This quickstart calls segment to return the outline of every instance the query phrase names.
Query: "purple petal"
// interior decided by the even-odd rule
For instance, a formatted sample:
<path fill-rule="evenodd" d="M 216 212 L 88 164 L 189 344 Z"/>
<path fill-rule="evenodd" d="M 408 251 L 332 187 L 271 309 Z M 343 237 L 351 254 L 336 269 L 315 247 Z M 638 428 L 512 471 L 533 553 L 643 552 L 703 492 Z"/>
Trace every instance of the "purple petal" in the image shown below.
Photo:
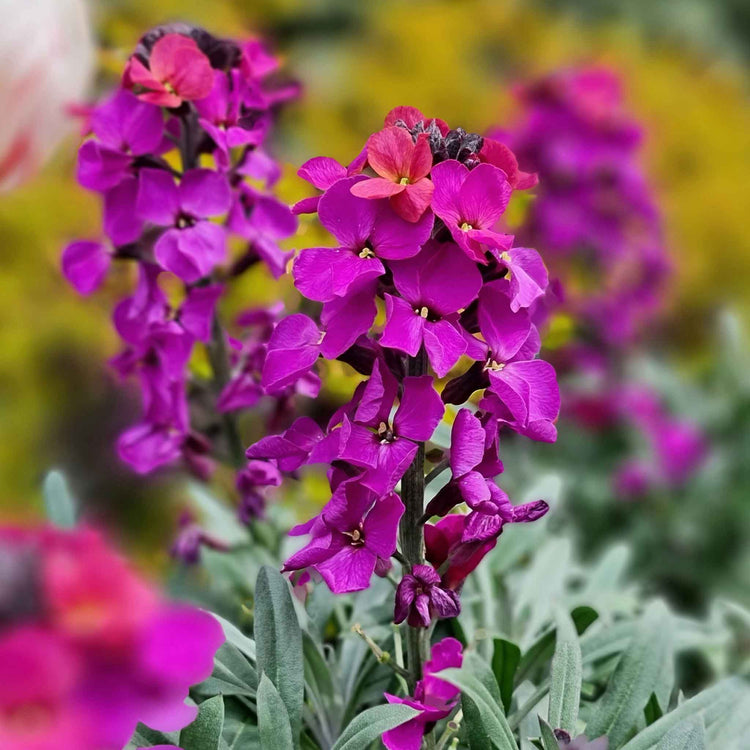
<path fill-rule="evenodd" d="M 474 511 L 467 516 L 465 528 L 462 535 L 462 543 L 475 542 L 488 540 L 494 538 L 501 532 L 503 523 L 501 518 L 496 515 L 490 515 Z"/>
<path fill-rule="evenodd" d="M 341 440 L 338 458 L 358 466 L 372 468 L 378 467 L 379 450 L 377 436 L 368 428 L 350 421 L 348 417 L 344 417 L 341 430 Z"/>
<path fill-rule="evenodd" d="M 120 183 L 129 173 L 132 157 L 117 150 L 109 148 L 93 140 L 88 140 L 81 145 L 78 154 L 77 170 L 76 174 L 78 182 L 87 189 L 101 192 L 111 189 Z"/>
<path fill-rule="evenodd" d="M 386 200 L 378 205 L 374 226 L 370 235 L 370 244 L 377 257 L 392 260 L 403 259 L 415 256 L 419 252 L 421 247 L 428 239 L 432 230 L 435 216 L 429 211 L 425 212 L 417 222 L 410 222 L 406 221 L 396 214 Z"/>
<path fill-rule="evenodd" d="M 475 229 L 492 229 L 505 210 L 511 195 L 512 189 L 504 173 L 499 168 L 483 162 L 469 172 L 461 187 L 459 198 L 459 211 L 462 221 L 469 223 Z"/>
<path fill-rule="evenodd" d="M 509 361 L 519 350 L 527 340 L 532 327 L 531 321 L 526 311 L 512 312 L 510 302 L 505 293 L 507 282 L 502 284 L 491 283 L 484 286 L 479 295 L 478 317 L 480 329 L 495 361 L 501 363 Z"/>
<path fill-rule="evenodd" d="M 187 297 L 179 312 L 179 320 L 182 326 L 197 339 L 207 343 L 211 336 L 211 325 L 216 304 L 224 289 L 223 285 L 212 285 L 204 287 L 194 287 L 189 290 Z"/>
<path fill-rule="evenodd" d="M 368 285 L 360 290 L 344 298 L 340 298 L 324 303 L 321 313 L 321 320 L 325 333 L 320 349 L 324 357 L 328 359 L 335 359 L 354 344 L 359 337 L 370 329 L 377 313 L 375 301 L 374 289 Z"/>
<path fill-rule="evenodd" d="M 142 222 L 136 215 L 136 202 L 139 189 L 137 180 L 133 177 L 127 177 L 119 184 L 107 192 L 104 197 L 104 213 L 103 224 L 105 233 L 116 247 L 136 241 L 140 237 L 142 229 Z"/>
<path fill-rule="evenodd" d="M 446 160 L 434 166 L 431 172 L 431 178 L 434 185 L 434 192 L 432 198 L 432 210 L 449 226 L 458 226 L 464 218 L 460 216 L 460 210 L 458 198 L 461 188 L 469 173 L 468 168 L 456 160 Z"/>
<path fill-rule="evenodd" d="M 347 176 L 347 170 L 339 163 L 334 159 L 327 157 L 316 157 L 309 160 L 302 165 L 297 172 L 298 176 L 305 180 L 320 190 L 327 190 L 337 181 Z"/>
<path fill-rule="evenodd" d="M 398 532 L 398 524 L 404 512 L 404 506 L 397 494 L 392 492 L 377 501 L 366 517 L 363 527 L 365 546 L 378 556 L 386 559 L 390 558 L 396 548 L 396 543 Z"/>
<path fill-rule="evenodd" d="M 334 594 L 363 590 L 369 587 L 377 560 L 376 556 L 365 547 L 354 547 L 348 544 L 339 552 L 330 558 L 314 566 Z"/>
<path fill-rule="evenodd" d="M 451 469 L 454 476 L 461 476 L 473 470 L 482 460 L 484 453 L 486 434 L 478 418 L 468 409 L 464 408 L 459 411 L 452 427 L 451 434 L 450 463 Z"/>
<path fill-rule="evenodd" d="M 388 423 L 391 409 L 398 393 L 398 382 L 383 360 L 379 359 L 374 363 L 371 375 L 364 385 L 355 415 L 355 421 L 377 428 L 382 421 Z"/>
<path fill-rule="evenodd" d="M 62 270 L 66 278 L 77 291 L 84 296 L 90 294 L 100 286 L 106 275 L 111 263 L 111 255 L 103 243 L 92 241 L 81 240 L 69 244 L 62 253 Z"/>
<path fill-rule="evenodd" d="M 386 271 L 378 258 L 362 258 L 347 249 L 317 248 L 309 248 L 302 251 L 295 260 L 293 270 L 296 288 L 308 299 L 324 302 L 344 296 L 351 290 L 355 290 L 361 285 L 379 277 Z"/>
<path fill-rule="evenodd" d="M 429 440 L 442 417 L 444 412 L 444 406 L 439 395 L 433 386 L 433 380 L 431 376 L 410 376 L 403 379 L 403 392 L 400 404 L 394 419 L 394 428 L 397 435 L 410 438 L 417 441 L 425 441 Z"/>
<path fill-rule="evenodd" d="M 318 215 L 321 223 L 338 241 L 341 245 L 358 253 L 365 248 L 373 228 L 377 211 L 377 206 L 368 200 L 354 196 L 350 191 L 351 186 L 368 178 L 357 176 L 338 181 L 322 196 L 318 208 Z"/>
<path fill-rule="evenodd" d="M 424 343 L 430 363 L 436 374 L 440 378 L 445 377 L 464 353 L 467 347 L 466 339 L 449 320 L 441 320 L 436 322 L 425 322 L 424 327 Z"/>
<path fill-rule="evenodd" d="M 385 293 L 386 311 L 386 323 L 380 341 L 381 346 L 398 349 L 412 356 L 416 356 L 422 344 L 425 320 L 408 302 L 401 298 Z"/>
<path fill-rule="evenodd" d="M 164 233 L 155 244 L 154 251 L 156 259 L 163 268 L 173 273 L 187 283 L 195 283 L 212 272 L 214 268 L 226 258 L 226 234 L 224 228 L 207 221 L 200 221 L 192 226 L 181 229 L 173 228 Z"/>
<path fill-rule="evenodd" d="M 221 215 L 228 211 L 231 203 L 231 192 L 225 176 L 210 169 L 194 169 L 185 172 L 179 186 L 179 204 L 181 209 L 188 214 L 197 218 L 206 218 Z"/>
<path fill-rule="evenodd" d="M 138 178 L 138 191 L 136 205 L 137 214 L 142 219 L 158 226 L 169 226 L 173 224 L 179 211 L 178 188 L 171 174 L 165 170 L 159 169 L 145 168 L 140 170 Z"/>
<path fill-rule="evenodd" d="M 485 512 L 492 512 L 493 508 L 491 501 L 491 493 L 487 480 L 483 475 L 476 471 L 471 471 L 466 474 L 461 476 L 455 480 L 458 487 L 461 493 L 462 499 L 473 509 Z"/>
<path fill-rule="evenodd" d="M 510 273 L 511 309 L 515 311 L 522 307 L 529 307 L 539 298 L 543 296 L 548 286 L 548 275 L 547 270 L 538 252 L 528 248 L 514 248 L 506 253 L 509 260 L 505 261 Z"/>
<path fill-rule="evenodd" d="M 294 314 L 280 321 L 270 338 L 262 375 L 262 384 L 267 390 L 280 389 L 293 383 L 312 368 L 319 355 L 321 334 L 314 322 L 304 314 Z"/>
<path fill-rule="evenodd" d="M 432 589 L 430 593 L 430 602 L 439 619 L 456 617 L 460 614 L 461 608 L 459 598 L 455 591 L 445 590 L 436 585 Z"/>

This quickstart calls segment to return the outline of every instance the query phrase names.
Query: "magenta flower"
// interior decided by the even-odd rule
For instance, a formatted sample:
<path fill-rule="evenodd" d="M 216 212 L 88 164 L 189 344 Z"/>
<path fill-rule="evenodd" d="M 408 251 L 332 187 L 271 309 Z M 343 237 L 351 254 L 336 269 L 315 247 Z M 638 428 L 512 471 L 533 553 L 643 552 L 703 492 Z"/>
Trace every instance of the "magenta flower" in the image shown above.
<path fill-rule="evenodd" d="M 403 505 L 397 495 L 392 492 L 380 497 L 355 480 L 341 484 L 318 518 L 300 528 L 301 533 L 311 533 L 312 538 L 308 545 L 288 559 L 283 566 L 285 571 L 311 568 L 318 572 L 335 594 L 366 589 L 377 565 L 387 563 L 395 550 L 398 524 L 404 510 Z"/>
<path fill-rule="evenodd" d="M 324 302 L 343 296 L 382 275 L 386 271 L 381 259 L 393 260 L 411 257 L 417 254 L 432 230 L 433 214 L 425 214 L 416 224 L 405 221 L 395 214 L 386 201 L 375 202 L 356 197 L 349 191 L 352 187 L 366 178 L 361 176 L 338 180 L 322 197 L 318 207 L 319 221 L 340 243 L 339 248 L 307 248 L 295 259 L 294 270 L 295 284 L 302 294 L 311 299 Z"/>
<path fill-rule="evenodd" d="M 381 493 L 393 489 L 412 461 L 417 451 L 417 442 L 430 439 L 444 412 L 443 404 L 433 386 L 431 376 L 410 376 L 403 379 L 398 408 L 391 424 L 390 414 L 399 389 L 399 384 L 383 362 L 377 359 L 352 419 L 344 417 L 342 427 L 340 458 L 366 470 L 360 480 L 364 486 Z"/>
<path fill-rule="evenodd" d="M 316 463 L 318 458 L 317 453 L 326 449 L 325 434 L 317 424 L 310 417 L 299 417 L 282 435 L 273 435 L 265 437 L 247 449 L 246 456 L 250 459 L 262 459 L 272 461 L 284 472 L 294 472 L 307 462 Z M 336 456 L 332 455 L 331 460 Z"/>
<path fill-rule="evenodd" d="M 510 283 L 510 307 L 513 312 L 517 312 L 520 308 L 528 308 L 538 299 L 544 296 L 549 282 L 547 270 L 538 252 L 534 249 L 517 247 L 499 253 L 497 257 L 499 263 L 507 268 L 506 278 Z"/>
<path fill-rule="evenodd" d="M 449 589 L 459 589 L 468 575 L 475 570 L 486 554 L 496 546 L 498 536 L 480 541 L 464 541 L 464 533 L 468 517 L 460 514 L 449 514 L 434 524 L 426 524 L 424 528 L 425 544 L 425 555 L 428 562 L 436 569 L 441 568 L 447 561 L 448 565 L 441 577 L 442 585 Z"/>
<path fill-rule="evenodd" d="M 222 175 L 207 169 L 190 170 L 184 174 L 178 187 L 167 171 L 154 169 L 144 169 L 140 171 L 137 202 L 137 213 L 145 220 L 157 226 L 171 227 L 159 237 L 154 247 L 155 257 L 162 267 L 170 271 L 188 283 L 194 283 L 211 273 L 215 266 L 226 259 L 226 234 L 224 228 L 206 220 L 210 217 L 221 215 L 229 210 L 231 198 L 228 184 Z"/>
<path fill-rule="evenodd" d="M 463 661 L 461 643 L 453 638 L 445 638 L 432 646 L 431 659 L 423 664 L 423 679 L 417 682 L 414 696 L 403 698 L 386 693 L 385 697 L 389 703 L 398 703 L 407 705 L 420 711 L 417 717 L 385 733 L 382 738 L 387 750 L 420 750 L 424 734 L 428 725 L 447 717 L 456 705 L 459 693 L 459 689 L 434 676 L 446 668 L 460 668 Z"/>
<path fill-rule="evenodd" d="M 345 167 L 335 160 L 329 157 L 314 157 L 303 164 L 296 173 L 305 180 L 319 190 L 326 191 L 334 185 L 339 180 L 361 173 L 366 163 L 366 147 L 352 162 L 349 166 Z M 298 201 L 291 210 L 296 214 L 313 213 L 317 212 L 321 196 L 317 195 Z"/>
<path fill-rule="evenodd" d="M 63 273 L 72 286 L 82 295 L 89 295 L 99 287 L 105 278 L 111 264 L 112 255 L 104 244 L 94 241 L 79 240 L 71 243 L 63 250 L 62 263 Z"/>
<path fill-rule="evenodd" d="M 480 164 L 471 171 L 463 164 L 450 158 L 432 168 L 432 178 L 435 188 L 432 203 L 433 210 L 445 223 L 455 241 L 470 259 L 483 264 L 487 263 L 483 246 L 504 250 L 510 247 L 513 237 L 492 231 L 506 209 L 512 190 L 503 171 L 489 164 Z"/>
<path fill-rule="evenodd" d="M 503 143 L 490 137 L 485 137 L 479 153 L 480 160 L 502 169 L 513 189 L 524 190 L 535 186 L 538 182 L 538 176 L 534 173 L 528 173 L 520 170 L 515 154 Z"/>
<path fill-rule="evenodd" d="M 138 56 L 131 57 L 123 77 L 124 82 L 127 87 L 136 89 L 136 95 L 145 102 L 166 107 L 177 107 L 184 101 L 193 101 L 206 97 L 211 90 L 214 82 L 214 74 L 209 61 L 192 38 L 179 34 L 165 34 L 158 39 L 151 50 L 147 67 Z"/>
<path fill-rule="evenodd" d="M 1 747 L 46 750 L 59 747 L 61 735 L 75 747 L 119 750 L 127 743 L 139 721 L 159 731 L 177 731 L 196 718 L 197 709 L 184 703 L 190 687 L 209 676 L 213 668 L 213 656 L 224 639 L 220 624 L 209 614 L 162 601 L 159 595 L 108 548 L 101 537 L 87 528 L 69 532 L 47 529 L 0 529 L 0 550 L 4 559 L 12 562 L 27 578 L 35 594 L 28 609 L 15 611 L 0 636 L 0 739 Z"/>
<path fill-rule="evenodd" d="M 427 244 L 419 255 L 410 259 L 391 263 L 395 287 L 401 296 L 386 293 L 386 324 L 380 342 L 382 346 L 401 350 L 414 357 L 424 345 L 432 366 L 439 378 L 445 376 L 467 349 L 466 339 L 461 332 L 456 313 L 474 300 L 482 284 L 481 276 L 475 265 L 451 243 L 439 244 L 431 242 Z"/>
<path fill-rule="evenodd" d="M 356 196 L 369 199 L 378 199 L 389 198 L 394 211 L 408 222 L 417 222 L 430 205 L 434 187 L 427 176 L 432 168 L 432 155 L 426 135 L 422 134 L 414 141 L 408 131 L 401 127 L 389 126 L 369 137 L 367 148 L 367 162 L 379 176 L 353 185 L 351 191 Z"/>
<path fill-rule="evenodd" d="M 236 476 L 236 486 L 240 496 L 240 505 L 238 511 L 238 516 L 243 523 L 249 523 L 254 519 L 264 517 L 267 500 L 263 490 L 268 487 L 276 487 L 281 484 L 282 478 L 280 471 L 275 465 L 268 461 L 250 460 L 245 467 Z"/>
<path fill-rule="evenodd" d="M 228 73 L 221 71 L 213 71 L 213 85 L 209 94 L 203 98 L 197 99 L 194 104 L 199 116 L 199 123 L 215 143 L 218 162 L 223 169 L 229 166 L 230 149 L 248 145 L 257 146 L 262 143 L 267 133 L 270 123 L 267 117 L 254 117 L 243 112 L 243 105 L 250 106 L 262 111 L 265 103 L 260 91 L 251 89 L 245 82 L 245 78 L 239 70 L 233 70 Z"/>
<path fill-rule="evenodd" d="M 460 613 L 460 600 L 455 591 L 443 588 L 440 577 L 433 567 L 426 565 L 416 565 L 411 572 L 403 576 L 397 588 L 394 621 L 397 624 L 406 620 L 411 627 L 429 627 L 434 616 L 438 619 L 457 617 Z"/>
<path fill-rule="evenodd" d="M 77 176 L 79 183 L 88 189 L 103 192 L 115 187 L 127 176 L 131 174 L 134 162 L 139 157 L 159 154 L 171 147 L 164 137 L 164 120 L 160 108 L 142 101 L 126 90 L 118 89 L 109 99 L 95 108 L 91 116 L 90 127 L 95 137 L 84 142 L 79 150 Z"/>

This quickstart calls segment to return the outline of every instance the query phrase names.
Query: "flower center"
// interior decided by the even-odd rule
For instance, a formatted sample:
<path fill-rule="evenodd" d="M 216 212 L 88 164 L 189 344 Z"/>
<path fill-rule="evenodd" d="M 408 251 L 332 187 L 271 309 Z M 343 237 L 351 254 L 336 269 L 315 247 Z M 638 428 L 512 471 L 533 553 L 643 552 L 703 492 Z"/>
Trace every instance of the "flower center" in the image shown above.
<path fill-rule="evenodd" d="M 428 308 L 425 306 L 420 307 L 422 308 L 415 309 L 415 312 L 419 314 L 421 318 L 427 319 L 429 312 Z"/>
<path fill-rule="evenodd" d="M 460 226 L 460 229 L 465 232 L 473 229 L 475 227 L 469 223 L 464 221 Z"/>
<path fill-rule="evenodd" d="M 401 179 L 400 177 L 399 184 L 402 185 L 406 185 L 410 182 L 408 177 L 402 177 Z"/>
<path fill-rule="evenodd" d="M 377 434 L 382 444 L 391 442 L 395 439 L 395 435 L 389 425 L 385 422 L 380 422 L 378 427 Z"/>
<path fill-rule="evenodd" d="M 505 367 L 505 363 L 499 363 L 493 359 L 489 359 L 485 368 L 494 371 L 501 371 Z"/>
<path fill-rule="evenodd" d="M 358 254 L 359 257 L 364 259 L 373 258 L 375 257 L 375 255 L 371 248 L 364 246 Z"/>
<path fill-rule="evenodd" d="M 350 546 L 360 547 L 364 545 L 364 537 L 362 532 L 360 528 L 356 528 L 351 531 L 347 532 L 342 532 L 351 539 Z"/>

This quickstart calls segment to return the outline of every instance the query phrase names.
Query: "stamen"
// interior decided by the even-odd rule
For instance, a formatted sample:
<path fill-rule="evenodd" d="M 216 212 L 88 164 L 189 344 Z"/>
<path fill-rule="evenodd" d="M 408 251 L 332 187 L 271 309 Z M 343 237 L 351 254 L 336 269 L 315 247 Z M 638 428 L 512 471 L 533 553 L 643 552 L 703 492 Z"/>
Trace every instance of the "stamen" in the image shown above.
<path fill-rule="evenodd" d="M 473 229 L 473 226 L 467 222 L 463 222 L 460 226 L 460 229 L 465 232 Z"/>
<path fill-rule="evenodd" d="M 374 252 L 368 247 L 363 247 L 357 256 L 364 259 L 370 258 L 374 258 L 375 256 Z"/>
<path fill-rule="evenodd" d="M 427 307 L 423 306 L 418 311 L 418 313 L 422 318 L 427 319 L 428 315 L 429 312 Z"/>
<path fill-rule="evenodd" d="M 405 185 L 409 184 L 409 178 L 407 177 L 403 177 L 399 180 L 399 184 L 401 185 Z"/>

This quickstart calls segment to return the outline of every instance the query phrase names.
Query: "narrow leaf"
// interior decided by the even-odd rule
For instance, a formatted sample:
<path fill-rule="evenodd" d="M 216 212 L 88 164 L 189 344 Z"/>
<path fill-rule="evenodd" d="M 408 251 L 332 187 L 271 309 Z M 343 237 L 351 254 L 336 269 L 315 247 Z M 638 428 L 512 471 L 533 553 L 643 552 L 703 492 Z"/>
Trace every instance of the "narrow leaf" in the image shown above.
<path fill-rule="evenodd" d="M 560 611 L 557 615 L 557 634 L 555 651 L 551 667 L 548 720 L 552 728 L 561 728 L 573 736 L 578 715 L 582 677 L 582 656 L 576 628 L 566 611 Z"/>
<path fill-rule="evenodd" d="M 705 726 L 703 717 L 700 713 L 681 722 L 671 729 L 660 741 L 656 746 L 656 750 L 705 750 L 706 746 Z"/>
<path fill-rule="evenodd" d="M 304 692 L 304 669 L 301 631 L 287 582 L 277 570 L 263 565 L 257 579 L 255 593 L 255 622 L 254 631 L 258 671 L 264 672 L 275 686 L 287 709 L 294 741 L 296 746 L 299 740 Z"/>
<path fill-rule="evenodd" d="M 664 715 L 656 695 L 652 693 L 644 710 L 644 716 L 647 726 L 652 724 Z"/>
<path fill-rule="evenodd" d="M 514 682 L 515 673 L 521 658 L 520 648 L 515 644 L 505 639 L 497 638 L 493 641 L 494 647 L 492 661 L 492 669 L 496 680 L 499 686 L 503 706 L 506 714 L 510 711 Z"/>
<path fill-rule="evenodd" d="M 416 717 L 420 711 L 403 704 L 387 704 L 369 708 L 358 715 L 350 722 L 331 750 L 364 750 L 384 733 Z"/>
<path fill-rule="evenodd" d="M 224 705 L 222 696 L 216 696 L 205 701 L 199 705 L 198 714 L 195 720 L 180 732 L 179 745 L 183 750 L 219 750 L 224 720 Z"/>
<path fill-rule="evenodd" d="M 43 485 L 43 493 L 46 516 L 54 526 L 65 529 L 75 528 L 77 517 L 76 503 L 69 489 L 65 476 L 60 471 L 55 470 L 48 472 Z"/>
<path fill-rule="evenodd" d="M 493 747 L 499 750 L 518 750 L 513 734 L 499 705 L 499 690 L 497 700 L 475 674 L 463 667 L 459 669 L 451 668 L 438 673 L 439 677 L 460 689 L 463 696 L 467 696 L 476 708 L 476 712 L 469 712 L 477 717 L 481 723 L 483 733 L 490 738 Z"/>
<path fill-rule="evenodd" d="M 541 743 L 544 750 L 559 750 L 559 744 L 556 739 L 552 728 L 540 715 L 538 718 L 541 734 Z"/>
<path fill-rule="evenodd" d="M 685 719 L 701 714 L 707 730 L 717 723 L 723 722 L 733 715 L 738 706 L 750 696 L 750 691 L 742 679 L 734 677 L 726 679 L 683 702 L 679 706 L 645 729 L 625 744 L 621 750 L 652 750 L 669 731 Z"/>
<path fill-rule="evenodd" d="M 611 747 L 619 747 L 625 740 L 637 722 L 663 672 L 671 661 L 671 628 L 670 615 L 663 602 L 657 601 L 649 606 L 640 620 L 632 641 L 620 658 L 607 688 L 594 715 L 585 728 L 589 737 L 608 736 Z"/>
<path fill-rule="evenodd" d="M 257 693 L 258 722 L 261 745 L 264 750 L 293 750 L 294 744 L 292 738 L 292 731 L 286 707 L 276 688 L 266 675 L 262 673 Z"/>

